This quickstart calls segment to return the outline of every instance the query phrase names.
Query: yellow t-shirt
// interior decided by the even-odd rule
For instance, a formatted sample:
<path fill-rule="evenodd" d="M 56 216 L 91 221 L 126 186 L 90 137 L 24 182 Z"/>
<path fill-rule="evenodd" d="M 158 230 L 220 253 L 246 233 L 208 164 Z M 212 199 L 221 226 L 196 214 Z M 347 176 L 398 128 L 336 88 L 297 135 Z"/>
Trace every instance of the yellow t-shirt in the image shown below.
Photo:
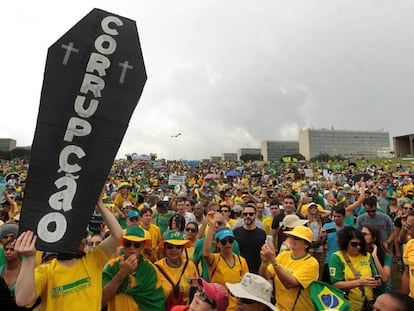
<path fill-rule="evenodd" d="M 332 284 L 333 284 L 339 281 L 351 281 L 356 279 L 355 275 L 352 270 L 346 262 L 341 251 L 336 251 L 331 257 L 329 264 L 329 271 Z M 349 256 L 350 261 L 357 272 L 359 272 L 361 278 L 374 276 L 376 273 L 374 264 L 371 256 L 368 252 L 366 256 L 360 254 L 356 257 Z M 362 294 L 360 287 L 356 287 L 349 290 L 348 296 L 351 306 L 351 310 L 362 310 L 365 298 Z M 365 296 L 369 300 L 373 299 L 373 289 L 369 287 L 363 287 Z"/>
<path fill-rule="evenodd" d="M 296 258 L 292 258 L 292 251 L 285 251 L 280 253 L 276 258 L 279 265 L 299 282 L 303 288 L 300 293 L 295 306 L 295 310 L 315 310 L 311 299 L 311 297 L 309 285 L 314 281 L 319 279 L 319 263 L 314 257 L 309 254 L 307 254 L 303 257 L 295 259 Z M 281 311 L 291 311 L 295 303 L 299 291 L 299 287 L 290 288 L 286 288 L 280 280 L 275 271 L 273 266 L 269 264 L 268 270 L 274 279 L 277 305 L 276 306 Z"/>
<path fill-rule="evenodd" d="M 234 225 L 236 224 L 237 220 L 232 218 L 229 218 L 229 219 L 226 224 L 226 227 L 230 227 L 230 229 L 233 229 Z"/>
<path fill-rule="evenodd" d="M 107 308 L 109 311 L 114 310 L 131 310 L 142 311 L 142 309 L 135 301 L 132 297 L 133 296 L 123 293 L 116 293 L 108 303 Z"/>
<path fill-rule="evenodd" d="M 196 267 L 193 262 L 189 260 L 186 268 L 181 278 L 179 286 L 181 291 L 183 291 L 184 300 L 185 304 L 189 303 L 190 288 L 191 286 L 190 279 L 194 277 L 198 277 L 198 273 Z M 181 265 L 178 267 L 172 267 L 167 264 L 166 257 L 161 259 L 154 264 L 157 265 L 170 277 L 171 281 L 175 284 L 177 283 L 180 276 L 186 260 L 181 260 Z M 172 289 L 172 285 L 159 270 L 156 266 L 157 274 L 164 292 L 164 296 L 168 297 Z"/>
<path fill-rule="evenodd" d="M 151 223 L 149 229 L 144 228 L 141 224 L 140 226 L 141 228 L 148 231 L 151 237 L 152 245 L 152 250 L 153 260 L 149 260 L 152 262 L 158 260 L 157 255 L 158 250 L 158 246 L 161 241 L 161 233 L 159 227 Z"/>
<path fill-rule="evenodd" d="M 269 216 L 267 217 L 265 217 L 262 221 L 262 223 L 264 227 L 265 231 L 267 235 L 271 235 L 272 233 L 272 228 L 271 228 L 273 220 L 273 217 Z"/>
<path fill-rule="evenodd" d="M 83 309 L 101 311 L 102 289 L 102 270 L 108 259 L 100 244 L 99 246 L 89 252 L 82 258 L 77 260 L 73 266 L 69 267 L 62 264 L 56 259 L 54 259 L 48 263 L 36 267 L 35 272 L 35 287 L 36 297 L 40 296 L 42 300 L 42 305 L 45 311 L 66 310 L 85 310 Z"/>
<path fill-rule="evenodd" d="M 212 265 L 208 267 L 210 279 L 210 282 L 222 284 L 224 287 L 226 282 L 233 283 L 240 283 L 245 273 L 249 272 L 248 265 L 244 258 L 233 253 L 234 262 L 234 266 L 229 266 L 225 259 L 218 253 L 213 254 L 214 258 Z M 230 295 L 230 300 L 228 308 L 225 310 L 228 311 L 237 310 L 237 304 L 236 297 Z"/>
<path fill-rule="evenodd" d="M 125 201 L 129 201 L 133 203 L 137 202 L 136 201 L 135 197 L 134 199 L 131 193 L 130 192 L 127 196 L 127 198 L 123 198 L 121 194 L 118 193 L 115 197 L 113 203 L 118 207 L 122 207 L 123 202 Z"/>
<path fill-rule="evenodd" d="M 414 298 L 414 239 L 410 239 L 412 240 L 409 240 L 404 249 L 403 258 L 404 264 L 408 265 L 409 273 L 410 276 L 409 281 L 409 285 L 410 291 L 409 296 L 413 298 Z"/>

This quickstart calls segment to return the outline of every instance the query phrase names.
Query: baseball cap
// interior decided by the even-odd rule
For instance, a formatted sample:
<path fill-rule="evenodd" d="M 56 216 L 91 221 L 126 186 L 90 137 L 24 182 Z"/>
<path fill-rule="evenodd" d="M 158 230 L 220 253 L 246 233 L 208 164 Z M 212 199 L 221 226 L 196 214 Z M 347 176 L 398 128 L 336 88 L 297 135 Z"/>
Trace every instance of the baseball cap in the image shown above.
<path fill-rule="evenodd" d="M 198 284 L 202 287 L 207 295 L 211 300 L 215 301 L 217 308 L 218 311 L 225 311 L 228 306 L 229 302 L 229 299 L 228 292 L 224 287 L 223 285 L 216 283 L 209 283 L 204 280 L 205 279 L 199 278 L 197 280 Z"/>
<path fill-rule="evenodd" d="M 233 231 L 227 228 L 223 228 L 219 230 L 218 230 L 215 235 L 215 239 L 221 240 L 227 237 L 235 237 Z"/>
<path fill-rule="evenodd" d="M 127 218 L 129 219 L 135 217 L 139 217 L 141 216 L 139 212 L 140 211 L 134 210 L 132 210 L 127 213 Z"/>

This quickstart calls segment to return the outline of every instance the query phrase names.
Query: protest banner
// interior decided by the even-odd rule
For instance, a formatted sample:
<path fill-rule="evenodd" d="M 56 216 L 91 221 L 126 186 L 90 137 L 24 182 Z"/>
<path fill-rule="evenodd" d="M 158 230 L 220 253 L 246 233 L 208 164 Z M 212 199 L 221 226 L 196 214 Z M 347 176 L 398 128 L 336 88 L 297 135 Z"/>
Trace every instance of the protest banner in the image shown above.
<path fill-rule="evenodd" d="M 135 21 L 98 9 L 94 9 L 51 46 L 48 51 L 37 123 L 32 146 L 31 158 L 21 216 L 20 231 L 33 230 L 38 237 L 36 246 L 39 250 L 61 252 L 76 252 L 87 226 L 104 183 L 128 126 L 129 121 L 141 95 L 147 78 Z"/>
<path fill-rule="evenodd" d="M 185 185 L 186 180 L 186 176 L 183 176 L 174 174 L 170 174 L 169 176 L 168 183 L 169 186 L 181 185 L 181 186 Z"/>

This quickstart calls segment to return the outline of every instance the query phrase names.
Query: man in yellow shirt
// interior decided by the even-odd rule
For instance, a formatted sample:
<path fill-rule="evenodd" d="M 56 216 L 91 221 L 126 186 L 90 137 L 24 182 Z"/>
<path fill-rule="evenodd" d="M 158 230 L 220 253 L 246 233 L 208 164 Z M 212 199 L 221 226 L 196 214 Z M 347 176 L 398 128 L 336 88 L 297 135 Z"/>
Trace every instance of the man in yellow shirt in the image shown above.
<path fill-rule="evenodd" d="M 17 278 L 15 295 L 17 306 L 31 306 L 40 295 L 42 301 L 41 305 L 45 311 L 66 310 L 85 310 L 100 311 L 102 299 L 102 269 L 109 258 L 115 251 L 123 234 L 122 230 L 116 219 L 103 203 L 101 194 L 97 204 L 104 221 L 109 230 L 110 234 L 106 239 L 95 248 L 85 254 L 83 251 L 87 242 L 86 237 L 82 239 L 77 254 L 58 254 L 57 258 L 51 260 L 48 264 L 36 266 L 35 256 L 36 252 L 35 246 L 36 238 L 31 231 L 23 232 L 15 242 L 15 250 L 24 257 L 21 269 Z"/>

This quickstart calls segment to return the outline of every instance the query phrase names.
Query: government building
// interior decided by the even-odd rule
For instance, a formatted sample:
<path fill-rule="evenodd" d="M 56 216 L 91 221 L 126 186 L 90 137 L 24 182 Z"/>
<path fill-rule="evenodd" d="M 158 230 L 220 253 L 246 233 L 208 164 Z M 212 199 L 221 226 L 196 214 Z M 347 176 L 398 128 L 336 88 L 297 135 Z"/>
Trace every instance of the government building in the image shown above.
<path fill-rule="evenodd" d="M 345 130 L 323 129 L 305 129 L 299 131 L 299 152 L 308 160 L 321 154 L 328 154 L 331 156 L 335 156 L 340 155 L 346 158 L 359 157 L 373 158 L 378 157 L 386 157 L 390 156 L 390 136 L 388 132 L 380 131 L 361 131 Z"/>

